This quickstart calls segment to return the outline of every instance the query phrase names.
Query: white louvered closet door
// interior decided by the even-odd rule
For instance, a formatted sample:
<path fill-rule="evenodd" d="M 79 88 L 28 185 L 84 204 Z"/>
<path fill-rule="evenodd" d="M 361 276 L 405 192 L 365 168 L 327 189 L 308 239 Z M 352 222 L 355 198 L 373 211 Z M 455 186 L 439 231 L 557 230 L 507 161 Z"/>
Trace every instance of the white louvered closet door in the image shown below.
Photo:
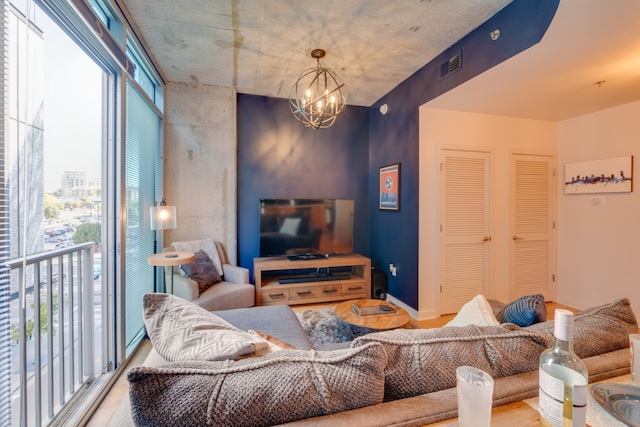
<path fill-rule="evenodd" d="M 441 167 L 440 178 L 440 210 L 439 257 L 440 314 L 457 313 L 462 305 L 479 294 L 488 295 L 490 288 L 490 192 L 490 153 L 448 150 L 441 150 L 440 155 Z"/>
<path fill-rule="evenodd" d="M 547 301 L 555 300 L 555 197 L 554 156 L 523 155 L 515 154 L 511 156 L 510 175 L 510 203 L 509 234 L 510 238 L 508 299 L 513 300 L 521 296 L 538 293 L 542 293 Z"/>

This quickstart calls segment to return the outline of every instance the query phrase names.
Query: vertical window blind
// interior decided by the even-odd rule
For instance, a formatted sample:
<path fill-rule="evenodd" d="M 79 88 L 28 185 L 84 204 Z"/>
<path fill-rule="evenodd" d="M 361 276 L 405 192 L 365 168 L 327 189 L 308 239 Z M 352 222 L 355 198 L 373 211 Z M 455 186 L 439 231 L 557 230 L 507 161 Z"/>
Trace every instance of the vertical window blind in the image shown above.
<path fill-rule="evenodd" d="M 6 2 L 2 2 L 0 6 L 0 32 L 2 36 L 2 43 L 0 43 L 0 167 L 0 425 L 12 425 L 11 418 L 11 359 L 10 336 L 10 288 L 9 271 L 5 264 L 9 259 L 9 226 L 8 222 L 9 212 L 8 190 L 5 180 L 5 116 L 6 100 L 7 50 L 8 34 Z"/>
<path fill-rule="evenodd" d="M 142 298 L 145 292 L 153 292 L 153 267 L 148 264 L 147 259 L 154 251 L 154 232 L 150 229 L 149 207 L 154 205 L 156 183 L 161 175 L 155 170 L 159 156 L 159 144 L 161 128 L 161 119 L 154 110 L 140 94 L 132 83 L 128 82 L 126 93 L 125 189 L 126 187 L 125 270 L 124 297 L 125 313 L 125 345 L 127 358 L 143 336 L 144 328 L 142 313 Z"/>

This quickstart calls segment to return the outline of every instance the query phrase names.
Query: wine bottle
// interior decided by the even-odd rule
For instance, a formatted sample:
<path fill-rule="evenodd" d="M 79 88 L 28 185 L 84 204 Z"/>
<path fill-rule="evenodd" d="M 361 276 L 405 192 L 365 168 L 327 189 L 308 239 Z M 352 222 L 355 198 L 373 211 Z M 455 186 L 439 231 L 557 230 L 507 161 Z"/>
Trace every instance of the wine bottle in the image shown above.
<path fill-rule="evenodd" d="M 549 427 L 584 427 L 586 423 L 586 407 L 588 388 L 588 374 L 586 366 L 575 354 L 573 350 L 573 313 L 563 309 L 556 309 L 554 324 L 554 345 L 541 354 L 539 364 L 539 400 L 540 426 Z"/>

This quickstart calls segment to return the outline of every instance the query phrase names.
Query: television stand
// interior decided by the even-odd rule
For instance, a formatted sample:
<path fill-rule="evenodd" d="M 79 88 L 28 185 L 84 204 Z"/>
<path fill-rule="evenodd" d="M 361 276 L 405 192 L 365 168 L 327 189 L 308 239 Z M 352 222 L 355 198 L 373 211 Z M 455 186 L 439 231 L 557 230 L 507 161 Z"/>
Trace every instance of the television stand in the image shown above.
<path fill-rule="evenodd" d="M 254 258 L 254 276 L 256 296 L 256 305 L 289 305 L 336 301 L 371 297 L 371 262 L 369 258 L 356 254 L 351 254 L 337 257 L 314 259 L 300 259 L 293 261 L 286 257 L 276 257 Z M 328 271 L 333 268 L 350 269 L 350 271 L 328 274 L 308 275 L 291 275 L 281 274 L 272 276 L 268 273 L 302 270 L 315 269 L 319 271 Z"/>

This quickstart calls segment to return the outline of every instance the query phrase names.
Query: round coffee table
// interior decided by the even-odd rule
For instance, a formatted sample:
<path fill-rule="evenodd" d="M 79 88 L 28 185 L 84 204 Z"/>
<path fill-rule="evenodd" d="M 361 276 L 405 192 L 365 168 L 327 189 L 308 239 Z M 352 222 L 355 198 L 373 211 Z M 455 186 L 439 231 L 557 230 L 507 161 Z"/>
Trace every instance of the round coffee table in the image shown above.
<path fill-rule="evenodd" d="M 411 328 L 410 317 L 406 311 L 398 306 L 397 313 L 366 316 L 359 317 L 353 310 L 354 304 L 360 307 L 374 307 L 390 304 L 384 300 L 368 299 L 358 299 L 343 302 L 337 305 L 335 309 L 336 315 L 339 321 L 349 326 L 354 337 L 369 333 L 401 328 Z"/>

